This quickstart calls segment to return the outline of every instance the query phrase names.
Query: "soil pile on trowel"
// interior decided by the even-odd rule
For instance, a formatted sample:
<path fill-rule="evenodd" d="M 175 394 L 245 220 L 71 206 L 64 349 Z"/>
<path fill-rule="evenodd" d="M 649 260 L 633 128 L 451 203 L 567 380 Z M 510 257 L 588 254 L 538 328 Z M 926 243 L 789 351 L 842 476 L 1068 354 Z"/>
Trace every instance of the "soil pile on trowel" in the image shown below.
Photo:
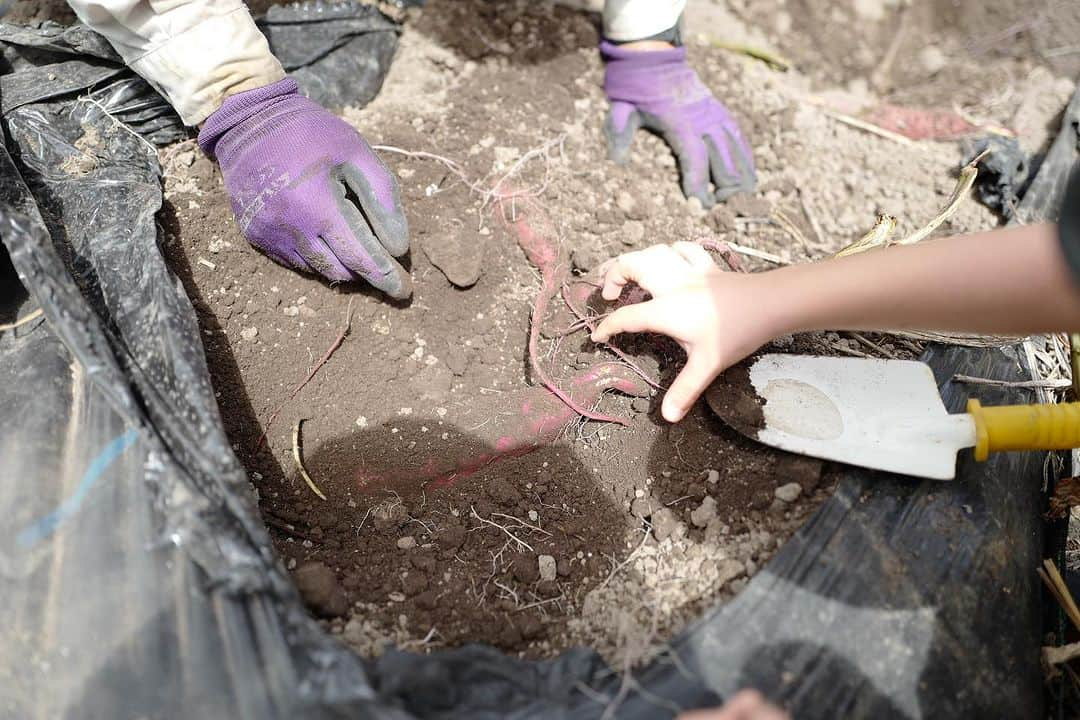
<path fill-rule="evenodd" d="M 378 147 L 400 179 L 413 240 L 413 300 L 397 306 L 360 287 L 332 287 L 279 267 L 250 248 L 237 229 L 215 168 L 190 142 L 164 149 L 166 252 L 195 304 L 227 431 L 259 494 L 262 513 L 312 610 L 362 654 L 378 654 L 388 642 L 416 650 L 480 642 L 536 657 L 586 643 L 619 660 L 644 660 L 682 625 L 740 590 L 828 494 L 821 463 L 766 450 L 722 425 L 703 403 L 675 427 L 659 418 L 657 387 L 669 382 L 684 358 L 674 345 L 654 336 L 620 339 L 617 351 L 594 345 L 563 291 L 619 252 L 687 238 L 733 251 L 749 270 L 825 257 L 863 235 L 879 214 L 896 215 L 898 236 L 924 226 L 945 206 L 961 158 L 958 142 L 900 141 L 846 123 L 806 92 L 807 78 L 713 46 L 708 8 L 690 6 L 691 59 L 708 85 L 735 111 L 755 147 L 760 190 L 709 211 L 680 195 L 673 156 L 658 139 L 642 134 L 624 168 L 608 163 L 602 129 L 605 107 L 594 17 L 554 5 L 433 1 L 406 26 L 394 65 L 377 100 L 362 109 L 344 115 Z M 911 358 L 921 347 L 911 339 L 829 334 L 790 340 L 782 349 Z M 986 209 L 965 202 L 941 225 L 940 233 L 989 229 L 996 221 Z M 557 280 L 546 272 L 536 250 L 558 260 Z M 1007 125 L 1006 110 L 991 119 Z"/>

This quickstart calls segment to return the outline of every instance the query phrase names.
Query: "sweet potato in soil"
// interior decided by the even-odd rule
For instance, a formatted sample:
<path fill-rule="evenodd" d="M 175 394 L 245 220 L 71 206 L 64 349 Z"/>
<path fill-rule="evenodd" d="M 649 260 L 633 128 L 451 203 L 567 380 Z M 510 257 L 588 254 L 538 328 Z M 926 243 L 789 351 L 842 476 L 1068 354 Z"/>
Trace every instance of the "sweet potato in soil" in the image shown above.
<path fill-rule="evenodd" d="M 382 95 L 364 111 L 344 114 L 375 143 L 450 157 L 477 187 L 493 187 L 528 151 L 564 134 L 561 150 L 530 160 L 502 186 L 522 189 L 549 220 L 570 285 L 544 281 L 522 251 L 517 227 L 500 221 L 498 203 L 481 198 L 438 161 L 384 153 L 399 176 L 413 239 L 411 268 L 417 292 L 409 303 L 394 305 L 362 287 L 334 287 L 280 268 L 251 249 L 237 231 L 215 167 L 190 144 L 163 152 L 167 203 L 162 219 L 167 256 L 194 301 L 226 429 L 259 494 L 260 508 L 287 567 L 299 571 L 314 609 L 359 652 L 375 653 L 388 641 L 418 650 L 480 641 L 535 657 L 585 643 L 618 658 L 628 632 L 654 629 L 661 637 L 739 589 L 809 514 L 826 491 L 819 464 L 761 449 L 721 425 L 702 403 L 677 427 L 659 419 L 657 397 L 611 351 L 590 344 L 585 333 L 561 333 L 576 322 L 563 297 L 580 300 L 578 279 L 611 255 L 659 242 L 706 237 L 746 244 L 799 261 L 837 249 L 865 232 L 877 211 L 890 212 L 908 229 L 935 214 L 959 153 L 941 144 L 900 156 L 890 142 L 838 125 L 782 88 L 767 69 L 699 43 L 690 50 L 708 85 L 721 89 L 755 144 L 762 189 L 706 214 L 680 196 L 672 155 L 657 139 L 641 134 L 628 167 L 608 164 L 601 127 L 605 110 L 591 18 L 546 4 L 433 0 L 405 35 Z M 621 338 L 619 349 L 660 385 L 671 381 L 683 354 L 661 337 Z M 283 409 L 261 448 L 257 442 L 271 413 L 307 375 L 338 336 L 350 297 L 355 305 L 351 332 L 316 375 Z M 429 260 L 425 248 L 437 247 L 440 265 L 482 257 L 482 275 L 470 289 L 456 289 Z M 291 455 L 291 429 L 303 417 L 305 466 L 328 499 L 318 499 L 298 476 Z M 585 420 L 546 388 L 536 366 L 583 408 L 626 421 L 627 427 Z M 992 219 L 978 207 L 964 206 L 951 224 L 957 231 L 985 228 Z M 552 291 L 547 309 L 538 311 L 535 363 L 530 360 L 530 320 L 538 293 Z M 811 243 L 802 245 L 778 224 L 760 222 L 780 210 Z M 803 495 L 790 506 L 775 499 L 775 489 L 798 482 Z M 597 392 L 613 382 L 630 394 Z"/>

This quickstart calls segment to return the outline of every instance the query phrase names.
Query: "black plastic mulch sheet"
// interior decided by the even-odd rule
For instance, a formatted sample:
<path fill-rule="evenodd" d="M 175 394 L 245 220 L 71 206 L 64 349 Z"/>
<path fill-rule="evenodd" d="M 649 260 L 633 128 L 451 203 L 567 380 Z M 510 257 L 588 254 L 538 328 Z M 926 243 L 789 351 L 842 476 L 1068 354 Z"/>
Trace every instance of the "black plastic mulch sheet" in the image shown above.
<path fill-rule="evenodd" d="M 104 38 L 82 25 L 64 26 L 47 22 L 34 28 L 0 22 L 0 109 L 5 113 L 26 105 L 48 101 L 70 101 L 73 97 L 95 104 L 156 145 L 168 145 L 191 135 L 166 100 L 148 83 L 129 70 Z M 305 94 L 326 107 L 364 106 L 379 92 L 396 50 L 400 26 L 372 6 L 350 0 L 331 2 L 308 2 L 273 7 L 257 22 L 286 71 L 297 80 Z"/>
<path fill-rule="evenodd" d="M 669 718 L 679 709 L 713 704 L 741 687 L 755 687 L 791 708 L 796 718 L 1039 717 L 1042 698 L 1039 662 L 1039 591 L 1034 570 L 1041 557 L 1040 498 L 1046 455 L 1005 453 L 979 465 L 964 453 L 955 483 L 923 481 L 858 470 L 847 471 L 834 495 L 732 602 L 711 612 L 670 642 L 670 651 L 630 678 L 612 671 L 590 650 L 571 650 L 552 662 L 523 662 L 482 646 L 418 655 L 392 651 L 373 663 L 359 660 L 309 620 L 261 525 L 243 469 L 228 445 L 211 387 L 193 309 L 162 258 L 154 217 L 162 202 L 157 156 L 142 138 L 91 102 L 52 100 L 5 110 L 6 151 L 0 151 L 0 234 L 14 270 L 0 262 L 0 324 L 42 308 L 45 317 L 0 335 L 0 608 L 0 718 L 313 718 Z M 961 410 L 969 387 L 948 381 L 956 373 L 1014 381 L 1029 377 L 1018 349 L 933 348 L 926 353 L 951 410 Z M 1030 390 L 978 386 L 986 403 L 1032 401 Z"/>

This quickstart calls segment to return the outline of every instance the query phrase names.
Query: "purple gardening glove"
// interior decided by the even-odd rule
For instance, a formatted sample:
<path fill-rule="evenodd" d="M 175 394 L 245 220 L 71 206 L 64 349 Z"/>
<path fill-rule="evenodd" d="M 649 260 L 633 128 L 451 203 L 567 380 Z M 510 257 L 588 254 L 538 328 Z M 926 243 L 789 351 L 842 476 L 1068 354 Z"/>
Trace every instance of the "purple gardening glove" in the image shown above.
<path fill-rule="evenodd" d="M 409 273 L 393 258 L 407 254 L 409 247 L 407 222 L 401 209 L 399 191 L 393 175 L 352 127 L 300 93 L 295 79 L 287 78 L 270 85 L 229 97 L 207 120 L 197 138 L 203 150 L 217 158 L 238 224 L 250 242 L 279 263 L 301 270 L 315 272 L 333 281 L 347 282 L 362 278 L 394 298 L 410 297 L 412 289 Z"/>
<path fill-rule="evenodd" d="M 756 182 L 752 153 L 737 124 L 728 111 L 702 83 L 687 62 L 686 49 L 682 47 L 659 50 L 629 50 L 603 40 L 600 46 L 601 54 L 606 63 L 605 90 L 612 106 L 605 127 L 611 158 L 620 164 L 627 161 L 634 133 L 641 127 L 654 131 L 662 137 L 674 151 L 680 167 L 683 193 L 688 197 L 697 197 L 706 208 L 737 193 L 753 191 Z M 715 190 L 709 190 L 710 176 Z"/>

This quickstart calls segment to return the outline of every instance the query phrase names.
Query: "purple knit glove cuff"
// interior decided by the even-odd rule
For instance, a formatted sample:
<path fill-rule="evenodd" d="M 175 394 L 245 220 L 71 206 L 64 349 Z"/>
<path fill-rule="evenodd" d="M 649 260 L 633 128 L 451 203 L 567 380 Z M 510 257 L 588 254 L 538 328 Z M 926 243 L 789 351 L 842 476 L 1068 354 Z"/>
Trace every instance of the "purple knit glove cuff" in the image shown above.
<path fill-rule="evenodd" d="M 287 77 L 272 84 L 228 97 L 217 111 L 208 117 L 198 135 L 198 143 L 203 151 L 209 155 L 216 157 L 216 146 L 222 136 L 237 125 L 290 96 L 295 96 L 299 91 L 298 83 L 292 77 Z"/>

